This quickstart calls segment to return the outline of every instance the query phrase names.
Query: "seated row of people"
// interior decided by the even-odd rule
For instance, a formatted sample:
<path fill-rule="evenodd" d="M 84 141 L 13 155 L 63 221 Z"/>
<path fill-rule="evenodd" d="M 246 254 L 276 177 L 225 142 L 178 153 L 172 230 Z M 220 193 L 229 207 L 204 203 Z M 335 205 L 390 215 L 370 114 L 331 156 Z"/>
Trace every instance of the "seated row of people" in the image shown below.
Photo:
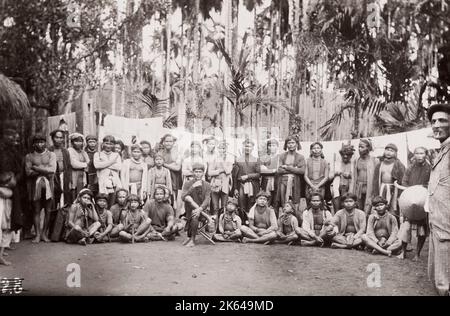
<path fill-rule="evenodd" d="M 357 195 L 347 192 L 342 198 L 343 208 L 333 215 L 325 209 L 322 195 L 318 192 L 311 193 L 310 207 L 305 210 L 299 220 L 294 214 L 296 207 L 291 201 L 286 202 L 278 219 L 273 208 L 268 203 L 271 194 L 261 190 L 256 196 L 256 201 L 246 216 L 245 223 L 238 213 L 238 200 L 233 197 L 229 198 L 216 223 L 209 228 L 214 240 L 221 242 L 239 241 L 245 243 L 280 243 L 348 249 L 366 247 L 374 252 L 390 256 L 401 251 L 404 245 L 407 228 L 401 228 L 402 234 L 399 234 L 397 218 L 388 212 L 388 202 L 381 195 L 372 199 L 373 211 L 367 221 L 365 212 L 357 208 Z M 170 190 L 162 185 L 156 185 L 152 199 L 147 200 L 142 209 L 140 197 L 134 194 L 128 194 L 124 189 L 117 191 L 117 202 L 110 210 L 106 210 L 108 197 L 104 194 L 97 195 L 95 206 L 92 200 L 92 192 L 88 189 L 81 190 L 76 201 L 71 207 L 67 221 L 66 242 L 83 244 L 95 242 L 103 242 L 116 239 L 126 242 L 134 242 L 164 240 L 172 240 L 184 228 L 187 232 L 187 238 L 183 244 L 187 246 L 195 246 L 200 223 L 215 223 L 209 213 L 211 187 L 209 183 L 203 180 L 204 168 L 203 164 L 193 164 L 194 178 L 185 183 L 182 194 L 186 212 L 182 218 L 177 219 L 170 203 Z"/>

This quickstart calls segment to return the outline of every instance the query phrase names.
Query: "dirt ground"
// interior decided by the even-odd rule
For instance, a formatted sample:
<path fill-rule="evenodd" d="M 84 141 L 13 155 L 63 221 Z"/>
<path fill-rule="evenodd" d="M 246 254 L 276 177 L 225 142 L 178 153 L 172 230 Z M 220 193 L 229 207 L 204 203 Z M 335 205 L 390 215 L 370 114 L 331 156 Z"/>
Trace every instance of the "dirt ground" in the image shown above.
<path fill-rule="evenodd" d="M 428 248 L 426 244 L 421 260 L 417 263 L 408 260 L 402 261 L 394 257 L 390 258 L 354 250 L 339 250 L 280 245 L 226 244 L 210 245 L 201 236 L 199 245 L 194 248 L 186 248 L 181 245 L 183 237 L 177 237 L 176 241 L 168 242 L 154 242 L 142 244 L 125 244 L 117 243 L 82 246 L 57 243 L 32 245 L 29 240 L 15 245 L 17 249 L 10 252 L 10 259 L 15 265 L 8 267 L 0 266 L 0 277 L 12 278 L 19 277 L 24 278 L 24 295 L 190 295 L 198 296 L 211 295 L 227 296 L 242 295 L 256 296 L 266 295 L 436 295 L 427 277 L 426 264 Z M 78 263 L 81 269 L 81 288 L 69 288 L 65 283 L 70 273 L 65 270 L 70 263 Z M 372 263 L 379 264 L 381 275 L 381 287 L 375 288 L 368 287 L 367 281 L 372 271 L 367 272 L 367 266 Z M 413 253 L 408 253 L 410 259 Z"/>

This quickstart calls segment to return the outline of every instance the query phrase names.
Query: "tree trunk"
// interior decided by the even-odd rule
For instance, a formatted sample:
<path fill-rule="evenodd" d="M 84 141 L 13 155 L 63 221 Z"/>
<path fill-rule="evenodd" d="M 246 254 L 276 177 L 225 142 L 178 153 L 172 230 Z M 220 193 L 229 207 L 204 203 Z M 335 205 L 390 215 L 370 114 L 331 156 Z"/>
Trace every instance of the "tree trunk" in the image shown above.
<path fill-rule="evenodd" d="M 352 134 L 352 139 L 359 138 L 360 117 L 360 109 L 358 104 L 355 104 L 354 121 L 354 131 Z"/>
<path fill-rule="evenodd" d="M 239 21 L 239 0 L 232 0 L 232 22 L 233 26 L 232 39 L 232 43 L 231 56 L 236 59 L 237 59 L 237 47 L 239 32 L 238 33 L 239 27 L 238 29 Z"/>
<path fill-rule="evenodd" d="M 274 39 L 273 32 L 274 25 L 273 2 L 271 2 L 270 5 L 270 22 L 269 26 L 270 42 L 270 48 L 268 52 L 268 64 L 267 62 L 268 68 L 268 90 L 269 96 L 272 96 L 273 91 L 274 91 L 272 82 L 272 78 L 273 72 L 272 73 L 273 52 L 273 43 Z"/>
<path fill-rule="evenodd" d="M 165 81 L 164 94 L 164 98 L 167 99 L 167 104 L 165 109 L 164 118 L 166 118 L 169 116 L 170 108 L 170 73 L 171 51 L 171 13 L 172 9 L 171 2 L 168 0 L 167 4 L 166 29 L 166 44 L 165 67 Z"/>
<path fill-rule="evenodd" d="M 193 111 L 195 113 L 195 117 L 198 118 L 198 94 L 199 62 L 199 17 L 200 11 L 199 13 L 200 0 L 195 0 L 193 22 L 193 47 L 194 55 L 192 75 L 193 87 Z"/>
<path fill-rule="evenodd" d="M 184 37 L 185 27 L 184 29 L 185 10 L 183 6 L 181 9 L 181 50 L 180 54 L 181 66 L 181 70 L 180 68 L 182 86 L 183 90 L 181 94 L 181 99 L 178 104 L 177 123 L 177 128 L 185 128 L 186 120 L 186 68 L 184 64 L 185 47 L 184 46 Z"/>

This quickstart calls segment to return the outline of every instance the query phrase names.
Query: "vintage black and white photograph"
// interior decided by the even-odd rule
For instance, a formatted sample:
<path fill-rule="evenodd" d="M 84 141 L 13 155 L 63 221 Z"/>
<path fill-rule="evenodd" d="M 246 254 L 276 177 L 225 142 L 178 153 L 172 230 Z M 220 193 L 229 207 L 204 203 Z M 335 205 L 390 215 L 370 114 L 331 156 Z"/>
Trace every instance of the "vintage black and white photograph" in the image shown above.
<path fill-rule="evenodd" d="M 278 306 L 266 297 L 285 296 L 450 296 L 450 0 L 0 0 L 0 296 L 190 296 L 169 308 L 176 311 L 251 310 L 269 311 Z M 220 305 L 205 304 L 207 297 L 224 297 Z M 247 296 L 248 300 L 226 301 L 230 297 Z"/>

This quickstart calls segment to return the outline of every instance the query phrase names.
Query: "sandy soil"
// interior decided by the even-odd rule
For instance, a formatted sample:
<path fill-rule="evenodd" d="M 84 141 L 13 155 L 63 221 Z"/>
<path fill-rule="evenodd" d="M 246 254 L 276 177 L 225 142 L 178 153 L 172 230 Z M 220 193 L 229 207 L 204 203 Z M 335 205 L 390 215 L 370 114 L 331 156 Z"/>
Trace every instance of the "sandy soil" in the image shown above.
<path fill-rule="evenodd" d="M 34 245 L 27 241 L 14 246 L 18 248 L 10 253 L 9 259 L 15 263 L 11 267 L 0 266 L 0 277 L 24 277 L 24 287 L 27 295 L 207 295 L 387 295 L 436 295 L 428 279 L 426 270 L 427 244 L 419 262 L 415 263 L 409 259 L 404 261 L 354 250 L 339 250 L 280 245 L 224 244 L 212 246 L 200 237 L 200 245 L 194 248 L 186 248 L 181 245 L 182 238 L 178 237 L 176 241 L 168 242 L 155 242 L 143 244 L 124 244 L 116 243 L 82 246 L 57 243 Z M 66 281 L 69 274 L 66 269 L 69 263 L 78 263 L 81 269 L 81 288 L 67 288 Z M 367 272 L 367 266 L 372 263 L 378 264 L 381 272 L 381 288 L 371 288 L 367 286 L 367 279 L 372 271 Z"/>

